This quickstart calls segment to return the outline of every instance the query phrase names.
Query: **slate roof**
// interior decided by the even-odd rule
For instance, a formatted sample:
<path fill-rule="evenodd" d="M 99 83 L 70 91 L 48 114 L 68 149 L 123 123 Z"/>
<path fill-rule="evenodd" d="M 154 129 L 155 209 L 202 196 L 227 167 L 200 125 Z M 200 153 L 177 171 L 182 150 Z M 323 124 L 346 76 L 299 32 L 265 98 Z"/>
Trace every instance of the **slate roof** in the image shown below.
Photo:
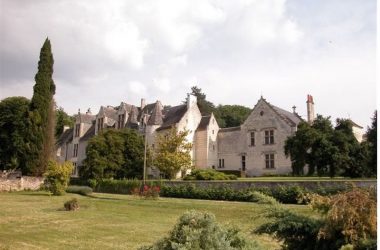
<path fill-rule="evenodd" d="M 79 119 L 81 123 L 85 123 L 92 124 L 92 121 L 95 120 L 96 115 L 95 117 L 95 115 L 85 114 L 79 114 Z"/>
<path fill-rule="evenodd" d="M 139 108 L 138 109 L 138 115 L 137 120 L 140 121 L 141 121 L 141 119 L 144 113 L 145 114 L 151 115 L 151 114 L 153 111 L 156 105 L 156 103 L 150 103 L 152 104 L 147 104 L 143 109 Z"/>
<path fill-rule="evenodd" d="M 128 118 L 127 125 L 130 124 L 137 124 L 138 122 L 137 117 L 138 119 L 138 113 L 139 111 L 137 107 L 133 106 L 132 107 L 132 108 Z"/>
<path fill-rule="evenodd" d="M 359 125 L 350 119 L 347 120 L 352 124 L 353 127 L 357 127 L 361 129 L 363 129 L 363 127 Z"/>
<path fill-rule="evenodd" d="M 298 114 L 290 112 L 273 105 L 269 104 L 275 111 L 275 112 L 289 123 L 293 126 L 295 126 L 303 120 Z"/>
<path fill-rule="evenodd" d="M 172 107 L 168 109 L 164 118 L 163 119 L 163 124 L 156 130 L 158 131 L 170 128 L 174 125 L 180 121 L 183 116 L 187 111 L 187 105 L 185 104 L 181 105 L 180 105 Z"/>
<path fill-rule="evenodd" d="M 93 122 L 92 125 L 87 131 L 80 139 L 81 143 L 83 141 L 86 141 L 93 137 L 95 134 L 95 122 Z"/>
<path fill-rule="evenodd" d="M 108 107 L 103 107 L 105 116 L 108 118 L 110 118 L 114 120 L 115 121 L 116 121 L 118 117 L 117 114 L 117 110 L 115 108 L 111 106 L 106 106 Z"/>
<path fill-rule="evenodd" d="M 236 131 L 240 131 L 241 129 L 241 127 L 239 126 L 236 127 L 222 128 L 219 130 L 219 133 L 229 132 Z"/>
<path fill-rule="evenodd" d="M 207 129 L 208 124 L 209 125 L 211 117 L 211 115 L 207 115 L 209 116 L 202 116 L 202 117 L 197 129 L 199 132 L 199 130 L 203 130 Z"/>
<path fill-rule="evenodd" d="M 72 128 L 65 130 L 60 136 L 57 141 L 56 144 L 59 145 L 63 145 L 64 143 L 71 142 L 73 138 L 73 133 L 74 129 Z"/>
<path fill-rule="evenodd" d="M 151 115 L 147 123 L 147 125 L 161 125 L 163 123 L 162 106 L 160 102 L 158 100 L 155 105 Z"/>

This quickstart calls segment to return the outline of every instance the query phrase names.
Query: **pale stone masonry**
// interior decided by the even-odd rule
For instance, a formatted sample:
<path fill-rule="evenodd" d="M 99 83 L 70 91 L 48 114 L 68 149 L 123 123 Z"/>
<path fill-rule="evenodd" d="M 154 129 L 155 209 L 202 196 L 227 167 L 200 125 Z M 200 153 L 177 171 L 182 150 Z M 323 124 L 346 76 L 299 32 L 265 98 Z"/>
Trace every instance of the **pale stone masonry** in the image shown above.
<path fill-rule="evenodd" d="M 172 127 L 176 127 L 178 131 L 189 130 L 187 141 L 192 143 L 191 157 L 194 168 L 242 171 L 245 176 L 257 176 L 277 174 L 287 174 L 291 172 L 291 160 L 284 155 L 284 146 L 286 139 L 297 131 L 297 126 L 303 119 L 296 112 L 294 106 L 292 113 L 271 104 L 261 97 L 248 117 L 241 126 L 229 128 L 220 128 L 213 114 L 203 117 L 197 105 L 197 98 L 189 94 L 185 104 L 165 108 L 160 101 L 148 104 L 142 98 L 140 107 L 122 102 L 118 107 L 106 106 L 101 106 L 97 114 L 93 116 L 89 110 L 84 114 L 78 112 L 73 129 L 65 129 L 57 144 L 57 159 L 62 162 L 67 160 L 72 161 L 75 167 L 72 175 L 77 177 L 86 155 L 86 149 L 89 139 L 105 129 L 112 128 L 116 129 L 129 128 L 135 129 L 146 136 L 147 147 L 154 151 L 157 146 L 156 139 L 158 134 L 167 133 Z M 307 95 L 307 122 L 312 123 L 314 119 L 314 103 L 312 95 Z M 148 169 L 148 178 L 157 177 L 161 174 L 153 167 Z M 361 136 L 360 132 L 362 128 L 352 121 L 355 135 L 360 140 Z M 182 176 L 179 172 L 177 177 Z"/>

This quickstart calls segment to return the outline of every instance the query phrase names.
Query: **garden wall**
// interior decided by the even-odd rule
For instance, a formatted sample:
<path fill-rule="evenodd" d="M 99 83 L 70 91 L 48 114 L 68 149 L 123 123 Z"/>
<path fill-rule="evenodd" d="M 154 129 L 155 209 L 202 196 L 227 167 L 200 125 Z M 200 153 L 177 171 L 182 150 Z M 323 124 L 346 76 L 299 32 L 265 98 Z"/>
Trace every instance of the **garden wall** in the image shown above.
<path fill-rule="evenodd" d="M 12 191 L 31 190 L 38 190 L 43 182 L 44 181 L 44 177 L 37 177 L 21 176 L 23 177 L 9 178 L 0 178 L 0 192 Z"/>
<path fill-rule="evenodd" d="M 235 190 L 239 190 L 251 188 L 255 188 L 267 187 L 269 188 L 279 186 L 298 186 L 306 188 L 310 190 L 314 190 L 323 187 L 328 188 L 339 187 L 348 185 L 352 185 L 352 183 L 358 187 L 367 187 L 374 186 L 376 189 L 377 181 L 375 180 L 362 180 L 344 181 L 340 181 L 334 180 L 330 181 L 326 180 L 327 181 L 163 181 L 164 184 L 169 186 L 186 185 L 195 185 L 196 187 L 205 188 L 229 187 Z"/>

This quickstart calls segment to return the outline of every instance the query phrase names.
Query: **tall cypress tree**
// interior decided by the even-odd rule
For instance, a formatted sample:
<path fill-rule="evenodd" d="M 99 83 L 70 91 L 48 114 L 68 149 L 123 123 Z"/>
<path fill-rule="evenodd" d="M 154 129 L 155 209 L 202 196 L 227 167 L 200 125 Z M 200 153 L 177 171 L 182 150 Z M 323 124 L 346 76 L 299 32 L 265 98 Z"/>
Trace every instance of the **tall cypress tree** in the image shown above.
<path fill-rule="evenodd" d="M 29 168 L 34 175 L 41 175 L 45 172 L 49 159 L 53 158 L 54 148 L 54 101 L 53 96 L 55 93 L 55 85 L 52 77 L 54 60 L 51 51 L 51 45 L 49 40 L 47 37 L 40 52 L 40 57 L 38 65 L 38 71 L 35 77 L 34 91 L 30 106 L 29 117 L 30 143 L 29 148 L 30 152 L 29 157 L 30 157 Z"/>

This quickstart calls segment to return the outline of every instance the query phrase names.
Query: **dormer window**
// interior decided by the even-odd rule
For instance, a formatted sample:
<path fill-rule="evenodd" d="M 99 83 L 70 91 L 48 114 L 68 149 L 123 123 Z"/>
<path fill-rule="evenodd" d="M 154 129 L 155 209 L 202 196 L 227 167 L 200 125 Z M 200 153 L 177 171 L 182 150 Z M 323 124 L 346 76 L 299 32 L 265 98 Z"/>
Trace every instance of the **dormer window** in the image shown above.
<path fill-rule="evenodd" d="M 79 137 L 80 135 L 80 124 L 76 124 L 75 127 L 75 137 Z"/>

